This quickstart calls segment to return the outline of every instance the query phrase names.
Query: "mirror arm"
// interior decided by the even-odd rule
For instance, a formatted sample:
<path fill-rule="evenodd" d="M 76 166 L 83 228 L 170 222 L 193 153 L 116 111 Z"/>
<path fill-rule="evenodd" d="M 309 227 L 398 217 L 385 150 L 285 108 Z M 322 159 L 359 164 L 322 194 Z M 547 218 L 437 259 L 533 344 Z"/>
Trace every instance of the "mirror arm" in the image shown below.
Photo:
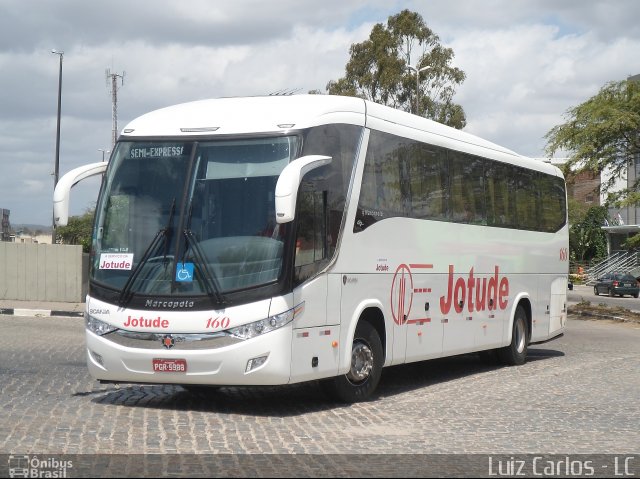
<path fill-rule="evenodd" d="M 275 190 L 275 200 L 276 222 L 280 224 L 291 222 L 294 218 L 298 191 L 301 181 L 305 174 L 314 169 L 331 163 L 333 157 L 320 155 L 310 155 L 296 159 L 287 165 L 283 170 L 278 179 Z"/>
<path fill-rule="evenodd" d="M 74 169 L 65 174 L 58 182 L 55 188 L 53 197 L 54 209 L 54 219 L 57 226 L 66 226 L 68 222 L 69 204 L 69 197 L 71 188 L 80 181 L 92 176 L 104 173 L 108 164 L 107 162 L 99 162 L 82 166 Z"/>

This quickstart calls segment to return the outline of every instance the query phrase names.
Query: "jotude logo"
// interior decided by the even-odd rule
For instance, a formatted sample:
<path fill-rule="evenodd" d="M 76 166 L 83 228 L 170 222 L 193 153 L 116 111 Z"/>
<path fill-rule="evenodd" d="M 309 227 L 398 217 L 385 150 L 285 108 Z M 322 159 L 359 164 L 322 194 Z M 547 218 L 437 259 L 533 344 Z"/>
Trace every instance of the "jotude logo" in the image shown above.
<path fill-rule="evenodd" d="M 160 328 L 167 329 L 169 326 L 169 320 L 163 319 L 159 316 L 156 318 L 144 318 L 142 315 L 138 318 L 133 317 L 133 318 L 129 315 L 127 319 L 124 324 L 124 327 L 135 327 L 148 328 Z"/>
<path fill-rule="evenodd" d="M 449 271 L 446 297 L 440 296 L 440 307 L 442 314 L 448 314 L 453 306 L 457 313 L 462 313 L 465 304 L 468 312 L 501 309 L 506 309 L 509 297 L 509 281 L 507 277 L 500 275 L 499 267 L 495 266 L 493 275 L 486 277 L 475 277 L 473 266 L 467 275 L 461 275 L 456 278 L 453 265 L 449 265 Z"/>

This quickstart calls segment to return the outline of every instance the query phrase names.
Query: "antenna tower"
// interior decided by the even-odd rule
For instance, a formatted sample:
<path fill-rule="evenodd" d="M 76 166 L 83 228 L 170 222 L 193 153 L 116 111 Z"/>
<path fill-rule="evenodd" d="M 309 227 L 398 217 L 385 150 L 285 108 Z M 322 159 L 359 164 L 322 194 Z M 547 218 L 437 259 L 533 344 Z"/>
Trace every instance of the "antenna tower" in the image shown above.
<path fill-rule="evenodd" d="M 115 73 L 111 73 L 110 69 L 106 69 L 105 72 L 107 87 L 109 88 L 112 100 L 112 152 L 118 137 L 117 113 L 117 93 L 119 88 L 118 83 L 118 79 L 120 79 L 120 86 L 124 84 L 125 71 L 121 74 Z"/>

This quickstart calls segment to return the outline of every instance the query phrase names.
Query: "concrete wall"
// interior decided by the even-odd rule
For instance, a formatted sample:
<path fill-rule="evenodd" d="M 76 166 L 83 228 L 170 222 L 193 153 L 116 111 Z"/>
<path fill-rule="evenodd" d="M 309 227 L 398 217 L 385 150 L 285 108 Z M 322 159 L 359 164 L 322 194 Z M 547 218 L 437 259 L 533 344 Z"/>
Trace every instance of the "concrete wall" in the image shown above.
<path fill-rule="evenodd" d="M 16 243 L 0 242 L 0 298 L 12 300 L 25 300 L 48 301 L 83 302 L 87 289 L 88 255 L 83 255 L 81 245 L 20 244 Z"/>

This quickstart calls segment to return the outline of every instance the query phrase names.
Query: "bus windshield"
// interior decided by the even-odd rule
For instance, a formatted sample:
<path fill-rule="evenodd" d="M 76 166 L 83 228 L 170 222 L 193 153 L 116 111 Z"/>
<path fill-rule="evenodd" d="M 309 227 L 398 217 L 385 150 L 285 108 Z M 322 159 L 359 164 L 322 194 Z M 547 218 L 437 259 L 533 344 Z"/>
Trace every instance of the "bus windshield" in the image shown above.
<path fill-rule="evenodd" d="M 298 153 L 299 140 L 297 135 L 210 141 L 120 141 L 110 164 L 96 212 L 91 280 L 104 286 L 132 294 L 177 295 L 220 294 L 262 285 L 276 281 L 281 273 L 285 238 L 275 222 L 275 186 L 280 173 Z"/>

